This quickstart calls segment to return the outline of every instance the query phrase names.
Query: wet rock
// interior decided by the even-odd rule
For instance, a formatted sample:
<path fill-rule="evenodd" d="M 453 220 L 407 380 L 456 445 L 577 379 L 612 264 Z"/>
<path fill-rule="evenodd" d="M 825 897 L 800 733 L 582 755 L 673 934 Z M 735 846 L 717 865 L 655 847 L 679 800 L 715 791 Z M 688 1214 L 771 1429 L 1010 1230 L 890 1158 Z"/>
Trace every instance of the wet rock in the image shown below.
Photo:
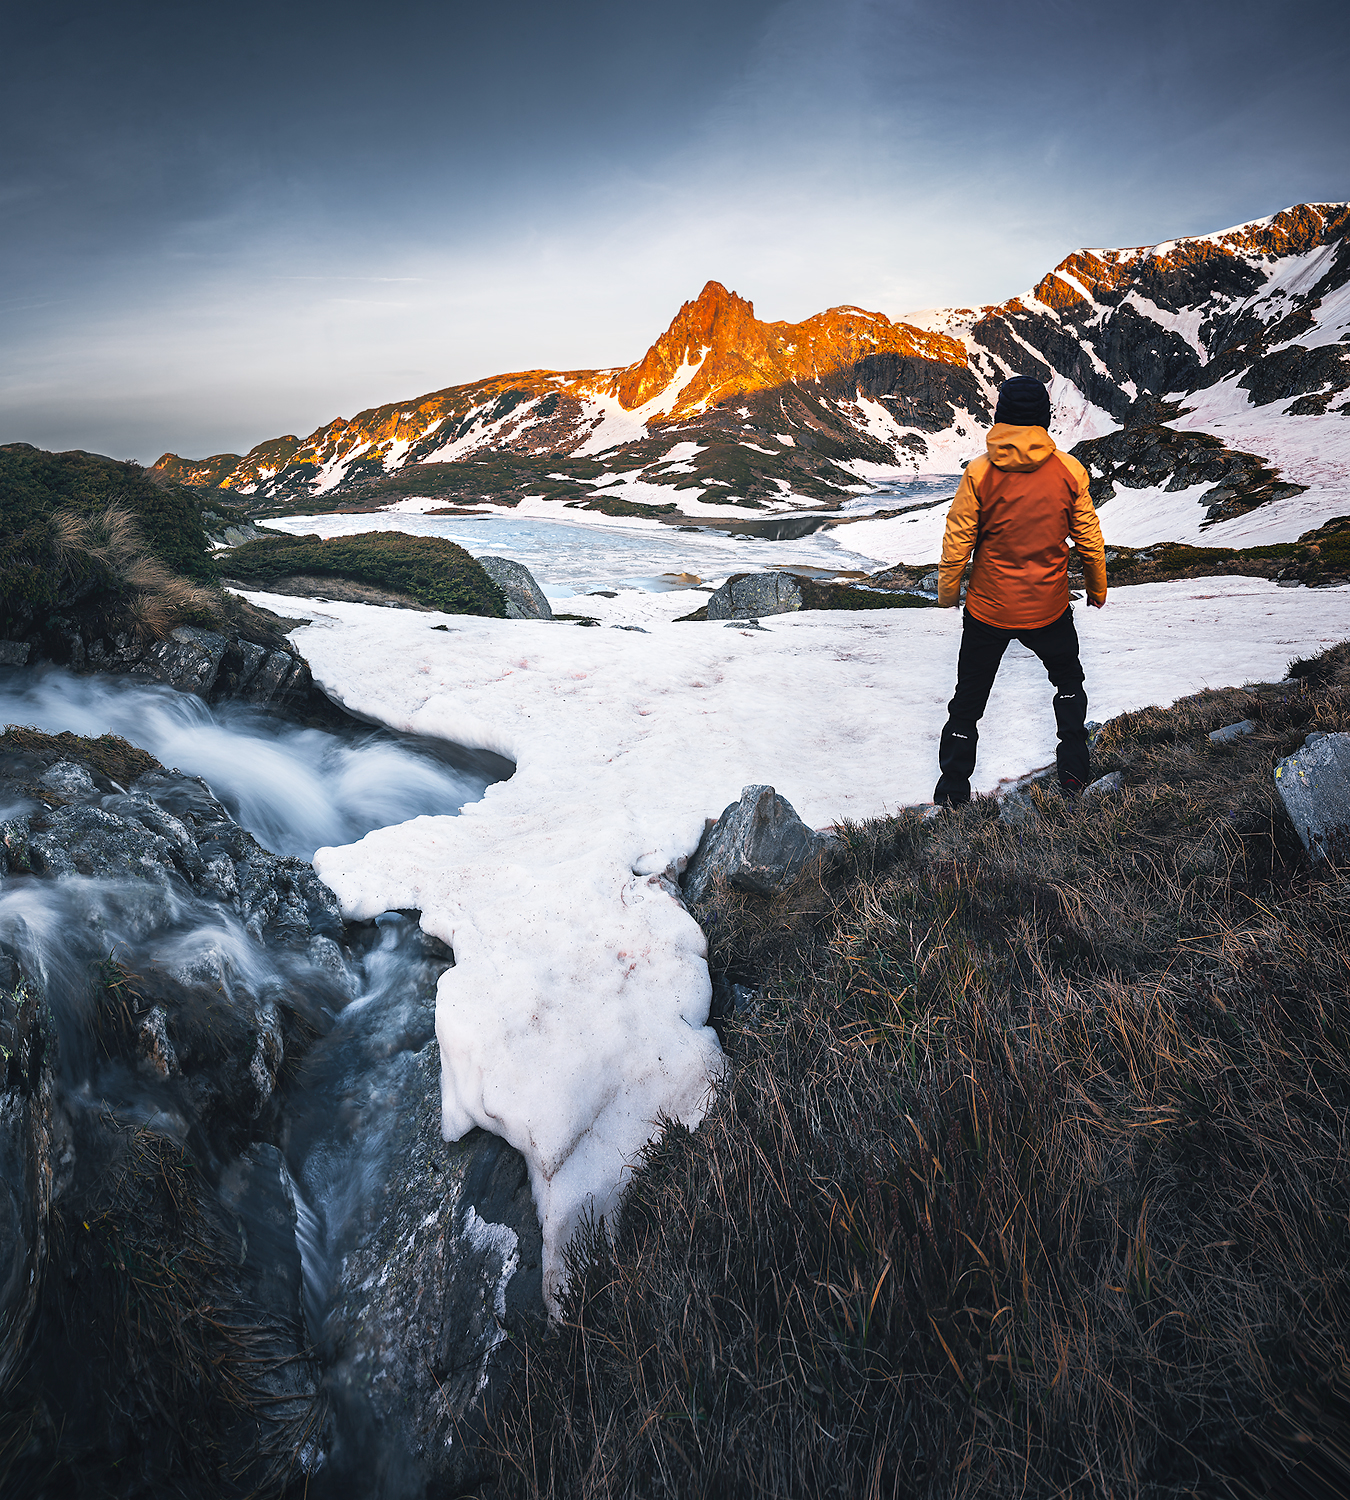
<path fill-rule="evenodd" d="M 552 620 L 553 613 L 547 599 L 529 570 L 522 563 L 496 556 L 484 556 L 475 559 L 505 596 L 507 604 L 507 618 Z"/>
<path fill-rule="evenodd" d="M 762 616 L 794 612 L 803 608 L 803 595 L 799 580 L 791 573 L 778 571 L 765 573 L 734 576 L 712 594 L 707 605 L 707 619 L 712 620 L 757 620 Z"/>
<path fill-rule="evenodd" d="M 20 979 L 16 985 L 12 959 L 6 959 L 9 983 L 0 991 L 0 1392 L 4 1391 L 24 1351 L 38 1302 L 46 1256 L 51 1203 L 60 1170 L 59 1157 L 65 1129 L 55 1104 L 54 1063 L 55 1039 L 39 988 Z"/>
<path fill-rule="evenodd" d="M 704 903 L 719 879 L 738 889 L 772 896 L 786 888 L 810 862 L 828 856 L 835 841 L 805 826 L 789 803 L 770 786 L 755 785 L 744 788 L 739 800 L 729 806 L 704 834 L 683 879 L 684 898 L 691 906 Z"/>
<path fill-rule="evenodd" d="M 219 1193 L 222 1210 L 232 1219 L 239 1239 L 240 1303 L 257 1356 L 259 1396 L 242 1422 L 237 1452 L 267 1454 L 306 1426 L 314 1407 L 318 1375 L 304 1321 L 302 1264 L 297 1238 L 297 1210 L 289 1175 L 278 1147 L 255 1142 L 221 1172 Z M 255 1481 L 264 1479 L 264 1466 L 259 1462 Z"/>
<path fill-rule="evenodd" d="M 1310 734 L 1298 751 L 1276 763 L 1274 771 L 1276 786 L 1300 838 L 1315 861 L 1334 853 L 1342 857 L 1350 850 L 1350 733 Z"/>
<path fill-rule="evenodd" d="M 163 1080 L 179 1073 L 179 1066 L 176 1051 L 167 1034 L 167 1013 L 163 1006 L 155 1005 L 142 1017 L 137 1025 L 136 1050 L 140 1069 L 149 1076 Z"/>
<path fill-rule="evenodd" d="M 221 633 L 188 626 L 174 628 L 169 639 L 153 643 L 131 669 L 131 675 L 161 682 L 177 689 L 206 697 L 214 686 L 221 663 L 230 645 L 229 639 Z"/>
<path fill-rule="evenodd" d="M 383 1493 L 456 1493 L 479 1474 L 474 1445 L 494 1396 L 508 1332 L 531 1320 L 542 1322 L 542 1242 L 523 1158 L 502 1140 L 478 1130 L 449 1145 L 440 1136 L 439 1052 L 433 1040 L 416 1054 L 386 1103 L 392 1125 L 382 1156 L 390 1165 L 384 1192 L 367 1208 L 367 1228 L 342 1256 L 337 1293 L 324 1330 L 324 1350 L 332 1359 L 323 1388 L 335 1408 L 321 1493 L 361 1499 Z"/>
<path fill-rule="evenodd" d="M 21 666 L 27 663 L 30 650 L 30 645 L 26 642 L 7 641 L 0 641 L 0 666 Z"/>

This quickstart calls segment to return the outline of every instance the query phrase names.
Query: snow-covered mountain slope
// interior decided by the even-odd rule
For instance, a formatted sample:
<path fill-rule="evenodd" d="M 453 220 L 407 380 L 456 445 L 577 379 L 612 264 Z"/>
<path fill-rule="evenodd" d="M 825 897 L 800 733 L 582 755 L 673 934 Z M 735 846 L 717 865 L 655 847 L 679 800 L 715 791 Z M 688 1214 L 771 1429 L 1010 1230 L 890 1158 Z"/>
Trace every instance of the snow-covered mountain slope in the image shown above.
<path fill-rule="evenodd" d="M 1199 533 L 1262 507 L 1276 531 L 1316 525 L 1342 507 L 1350 460 L 1350 204 L 1305 204 L 1230 230 L 1133 249 L 1075 251 L 1027 293 L 994 307 L 926 310 L 899 321 L 854 307 L 837 307 L 797 324 L 759 321 L 751 303 L 711 281 L 636 363 L 621 369 L 506 374 L 336 420 L 303 440 L 292 435 L 197 462 L 166 453 L 156 468 L 190 484 L 224 486 L 272 507 L 434 495 L 460 502 L 512 503 L 527 495 L 612 514 L 664 503 L 687 515 L 716 513 L 729 504 L 774 510 L 833 507 L 874 479 L 954 471 L 979 449 L 997 385 L 1011 373 L 1033 374 L 1051 385 L 1054 436 L 1093 468 L 1103 517 L 1139 506 L 1171 523 L 1165 495 L 1177 496 L 1175 525 Z"/>

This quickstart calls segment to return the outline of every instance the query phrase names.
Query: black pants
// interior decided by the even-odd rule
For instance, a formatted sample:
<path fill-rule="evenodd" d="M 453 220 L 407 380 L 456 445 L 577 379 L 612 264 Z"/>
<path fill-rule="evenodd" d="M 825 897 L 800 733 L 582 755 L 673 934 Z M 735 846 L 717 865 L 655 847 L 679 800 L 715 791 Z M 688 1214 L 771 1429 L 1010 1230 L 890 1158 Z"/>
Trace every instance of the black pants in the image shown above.
<path fill-rule="evenodd" d="M 934 792 L 934 802 L 957 805 L 970 800 L 970 779 L 976 763 L 978 735 L 977 724 L 984 712 L 1004 651 L 1014 638 L 1034 652 L 1042 662 L 1056 691 L 1053 702 L 1058 730 L 1057 767 L 1061 786 L 1079 791 L 1089 781 L 1089 758 L 1085 725 L 1087 700 L 1071 606 L 1053 624 L 1031 631 L 1003 630 L 988 625 L 964 612 L 956 691 L 949 704 L 949 717 L 941 737 L 939 751 L 940 777 Z"/>

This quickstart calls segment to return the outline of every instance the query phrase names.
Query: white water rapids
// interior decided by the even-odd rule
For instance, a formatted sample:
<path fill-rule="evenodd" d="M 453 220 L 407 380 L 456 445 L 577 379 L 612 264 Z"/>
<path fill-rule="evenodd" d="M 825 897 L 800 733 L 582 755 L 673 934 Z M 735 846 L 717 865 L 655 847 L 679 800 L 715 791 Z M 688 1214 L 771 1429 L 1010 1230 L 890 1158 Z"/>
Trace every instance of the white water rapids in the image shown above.
<path fill-rule="evenodd" d="M 271 713 L 240 704 L 209 706 L 198 697 L 158 685 L 104 677 L 77 676 L 59 668 L 0 671 L 0 724 L 32 726 L 49 733 L 71 732 L 89 738 L 112 732 L 154 755 L 163 765 L 203 779 L 241 825 L 273 852 L 311 859 L 317 847 L 351 843 L 373 829 L 401 823 L 420 815 L 452 813 L 480 798 L 487 785 L 510 773 L 509 762 L 377 729 L 336 732 L 298 726 Z"/>

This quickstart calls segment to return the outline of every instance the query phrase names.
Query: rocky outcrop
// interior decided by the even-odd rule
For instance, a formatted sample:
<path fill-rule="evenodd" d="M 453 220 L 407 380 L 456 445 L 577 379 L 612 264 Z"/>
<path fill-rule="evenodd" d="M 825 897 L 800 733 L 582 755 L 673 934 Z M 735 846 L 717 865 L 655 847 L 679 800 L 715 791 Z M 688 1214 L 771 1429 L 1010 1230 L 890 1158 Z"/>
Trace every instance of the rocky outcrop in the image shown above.
<path fill-rule="evenodd" d="M 1316 862 L 1332 854 L 1343 859 L 1350 853 L 1350 734 L 1338 733 L 1310 733 L 1301 749 L 1278 762 L 1274 772 L 1276 787 L 1304 846 Z"/>
<path fill-rule="evenodd" d="M 1071 451 L 1088 470 L 1093 501 L 1100 508 L 1115 496 L 1118 485 L 1133 489 L 1157 487 L 1173 492 L 1203 484 L 1213 486 L 1198 498 L 1206 513 L 1205 526 L 1236 516 L 1265 503 L 1301 493 L 1307 487 L 1282 481 L 1277 471 L 1258 455 L 1228 448 L 1221 439 L 1206 433 L 1176 430 L 1165 424 L 1182 413 L 1181 405 L 1143 398 L 1126 413 L 1126 425 L 1119 431 L 1076 445 Z"/>
<path fill-rule="evenodd" d="M 41 631 L 34 650 L 30 641 L 5 643 L 15 664 L 46 659 L 77 672 L 123 673 L 190 692 L 210 702 L 232 699 L 305 713 L 316 707 L 317 693 L 306 660 L 289 645 L 262 646 L 237 633 L 228 634 L 194 626 L 177 626 L 162 640 L 143 640 L 130 630 L 106 631 L 99 622 L 72 617 L 59 628 Z M 331 706 L 321 702 L 317 707 L 331 716 Z"/>
<path fill-rule="evenodd" d="M 719 880 L 734 888 L 763 895 L 779 894 L 813 862 L 829 858 L 835 840 L 806 827 L 790 804 L 768 785 L 755 785 L 744 788 L 738 801 L 729 805 L 704 834 L 682 880 L 684 900 L 693 908 L 703 904 Z"/>
<path fill-rule="evenodd" d="M 503 1141 L 481 1131 L 447 1144 L 440 1131 L 440 1062 L 434 1040 L 403 1054 L 394 1067 L 374 1067 L 365 1075 L 389 1116 L 379 1149 L 364 1165 L 379 1184 L 336 1252 L 339 1279 L 323 1329 L 324 1393 L 335 1409 L 324 1490 L 356 1500 L 388 1492 L 380 1486 L 396 1476 L 405 1493 L 455 1493 L 479 1476 L 475 1445 L 495 1393 L 508 1334 L 545 1321 L 542 1293 L 542 1239 L 523 1157 Z"/>
<path fill-rule="evenodd" d="M 528 568 L 519 562 L 498 556 L 488 555 L 475 558 L 483 570 L 502 592 L 507 602 L 507 617 L 514 619 L 539 619 L 550 620 L 554 617 L 549 602 Z"/>

